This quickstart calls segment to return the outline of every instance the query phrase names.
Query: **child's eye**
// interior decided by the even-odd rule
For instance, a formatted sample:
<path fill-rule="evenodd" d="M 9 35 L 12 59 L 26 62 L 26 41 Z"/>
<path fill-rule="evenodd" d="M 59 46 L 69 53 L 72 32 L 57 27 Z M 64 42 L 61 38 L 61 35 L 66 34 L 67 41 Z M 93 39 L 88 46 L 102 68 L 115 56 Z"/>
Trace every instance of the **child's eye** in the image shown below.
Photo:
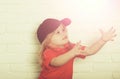
<path fill-rule="evenodd" d="M 62 29 L 62 31 L 65 31 L 65 29 Z"/>
<path fill-rule="evenodd" d="M 61 33 L 59 32 L 58 30 L 57 34 Z"/>

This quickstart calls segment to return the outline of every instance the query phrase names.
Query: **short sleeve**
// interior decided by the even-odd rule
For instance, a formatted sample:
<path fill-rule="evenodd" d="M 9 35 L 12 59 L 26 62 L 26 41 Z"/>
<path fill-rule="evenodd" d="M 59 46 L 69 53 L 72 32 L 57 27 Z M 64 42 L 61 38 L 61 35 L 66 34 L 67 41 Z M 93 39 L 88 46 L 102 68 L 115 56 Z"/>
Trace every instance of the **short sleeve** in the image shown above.
<path fill-rule="evenodd" d="M 56 57 L 56 56 L 55 52 L 54 52 L 50 50 L 46 50 L 43 54 L 43 65 L 47 68 L 51 67 L 50 64 L 51 60 L 55 57 Z"/>

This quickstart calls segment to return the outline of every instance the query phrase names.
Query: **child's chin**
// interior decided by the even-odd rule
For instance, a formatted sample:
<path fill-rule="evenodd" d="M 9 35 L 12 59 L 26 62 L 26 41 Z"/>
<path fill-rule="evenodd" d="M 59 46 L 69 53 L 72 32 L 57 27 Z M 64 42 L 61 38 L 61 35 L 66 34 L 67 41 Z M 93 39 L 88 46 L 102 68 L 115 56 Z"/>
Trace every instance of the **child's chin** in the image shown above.
<path fill-rule="evenodd" d="M 65 39 L 64 44 L 67 44 L 69 41 L 70 40 L 66 40 Z"/>

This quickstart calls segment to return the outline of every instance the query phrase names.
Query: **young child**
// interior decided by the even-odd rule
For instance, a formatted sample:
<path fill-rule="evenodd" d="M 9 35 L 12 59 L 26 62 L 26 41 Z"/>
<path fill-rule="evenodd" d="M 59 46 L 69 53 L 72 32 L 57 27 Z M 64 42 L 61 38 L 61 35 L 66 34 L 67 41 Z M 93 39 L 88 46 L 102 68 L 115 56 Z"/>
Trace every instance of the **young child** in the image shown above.
<path fill-rule="evenodd" d="M 105 32 L 101 30 L 100 29 L 101 35 L 100 39 L 90 46 L 88 47 L 81 45 L 79 41 L 77 44 L 75 44 L 71 43 L 68 38 L 66 26 L 68 26 L 71 22 L 71 20 L 67 18 L 66 18 L 62 20 L 61 21 L 56 19 L 50 18 L 47 19 L 42 22 L 44 23 L 41 23 L 37 31 L 37 35 L 39 42 L 40 40 L 41 46 L 41 50 L 39 56 L 39 61 L 41 65 L 42 69 L 40 74 L 39 79 L 72 79 L 73 69 L 73 60 L 77 57 L 81 58 L 85 58 L 87 56 L 92 55 L 98 52 L 108 41 L 113 40 L 114 37 L 116 36 L 115 31 L 112 27 L 109 31 Z"/>

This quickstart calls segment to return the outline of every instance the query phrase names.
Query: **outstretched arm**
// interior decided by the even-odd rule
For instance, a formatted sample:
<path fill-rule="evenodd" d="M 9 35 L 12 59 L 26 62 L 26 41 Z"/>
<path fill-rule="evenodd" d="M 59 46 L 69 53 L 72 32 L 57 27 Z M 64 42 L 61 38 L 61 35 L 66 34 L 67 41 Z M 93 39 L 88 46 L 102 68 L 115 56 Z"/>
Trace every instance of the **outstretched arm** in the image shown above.
<path fill-rule="evenodd" d="M 100 39 L 89 47 L 88 46 L 85 50 L 81 50 L 81 46 L 79 41 L 70 51 L 69 51 L 64 54 L 61 55 L 57 57 L 53 58 L 50 64 L 53 66 L 59 66 L 63 65 L 69 61 L 71 59 L 76 56 L 81 55 L 86 55 L 86 56 L 95 54 L 96 52 L 97 54 L 97 50 L 98 51 L 109 41 L 114 40 L 112 39 L 116 36 L 115 31 L 112 27 L 109 31 L 105 32 L 102 30 L 100 30 L 101 34 L 102 35 Z"/>
<path fill-rule="evenodd" d="M 113 27 L 111 28 L 106 32 L 105 32 L 102 30 L 100 30 L 101 34 L 101 38 L 90 46 L 91 47 L 86 48 L 84 52 L 82 53 L 85 55 L 92 55 L 96 53 L 109 41 L 113 41 L 113 38 L 117 35 L 115 33 L 115 29 Z"/>
<path fill-rule="evenodd" d="M 80 44 L 80 42 L 78 42 L 71 50 L 65 53 L 54 58 L 52 60 L 50 63 L 52 66 L 62 66 L 63 65 L 76 56 L 80 55 L 80 54 L 82 51 L 80 47 L 81 47 Z"/>

